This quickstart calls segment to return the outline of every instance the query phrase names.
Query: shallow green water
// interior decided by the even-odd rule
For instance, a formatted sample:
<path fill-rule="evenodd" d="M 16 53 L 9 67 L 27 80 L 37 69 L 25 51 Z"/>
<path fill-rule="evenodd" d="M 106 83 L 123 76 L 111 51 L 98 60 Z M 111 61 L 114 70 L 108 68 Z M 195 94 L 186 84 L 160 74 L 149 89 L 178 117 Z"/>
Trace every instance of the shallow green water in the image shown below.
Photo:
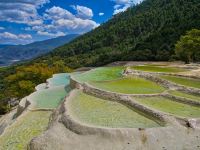
<path fill-rule="evenodd" d="M 168 80 L 172 82 L 174 82 L 178 84 L 180 84 L 186 86 L 197 88 L 200 88 L 200 80 L 198 79 L 187 78 L 183 77 L 173 76 L 161 76 L 161 78 Z"/>
<path fill-rule="evenodd" d="M 169 93 L 175 96 L 177 96 L 191 99 L 195 101 L 200 101 L 200 95 L 191 94 L 183 92 L 175 91 L 170 91 Z"/>
<path fill-rule="evenodd" d="M 5 133 L 1 136 L 0 137 L 0 150 L 23 150 L 27 149 L 27 145 L 30 141 L 33 138 L 41 134 L 48 126 L 49 119 L 51 112 L 45 111 L 46 112 L 41 111 L 38 111 L 34 112 L 27 112 L 24 116 L 20 118 L 9 127 L 7 128 Z"/>
<path fill-rule="evenodd" d="M 160 97 L 151 97 L 147 98 L 133 98 L 135 99 L 139 102 L 143 104 L 158 110 L 172 114 L 176 116 L 179 116 L 193 118 L 191 117 L 196 118 L 200 117 L 200 107 L 197 107 L 184 104 L 169 100 L 168 98 Z"/>
<path fill-rule="evenodd" d="M 55 86 L 68 85 L 69 83 L 69 74 L 65 73 L 60 73 L 62 74 L 55 74 L 53 77 L 53 78 L 48 79 L 49 85 L 51 86 Z"/>
<path fill-rule="evenodd" d="M 181 69 L 183 68 L 169 67 L 165 66 L 161 66 L 157 65 L 159 66 L 153 65 L 145 65 L 143 66 L 133 66 L 132 68 L 136 70 L 144 71 L 155 72 L 160 72 L 173 73 L 182 72 L 187 70 Z"/>
<path fill-rule="evenodd" d="M 70 89 L 69 88 L 65 88 L 65 86 L 59 86 L 57 87 L 51 88 L 44 90 L 33 93 L 29 98 L 30 99 L 36 104 L 35 107 L 35 108 L 39 109 L 40 108 L 55 108 L 59 105 L 61 101 L 63 101 L 65 96 L 69 93 Z"/>
<path fill-rule="evenodd" d="M 156 127 L 160 126 L 160 125 L 153 121 L 139 114 L 133 110 L 119 103 L 115 102 L 108 101 L 84 94 L 85 93 L 77 92 L 79 93 L 75 96 L 73 98 L 68 106 L 68 109 L 72 116 L 82 122 L 85 123 L 93 125 L 100 126 L 116 128 L 141 128 Z"/>
<path fill-rule="evenodd" d="M 42 84 L 36 87 L 40 89 L 41 90 L 36 91 L 27 98 L 33 101 L 35 105 L 35 108 L 39 109 L 42 108 L 48 108 L 52 109 L 57 107 L 60 103 L 60 102 L 64 100 L 64 98 L 69 92 L 71 90 L 68 85 L 69 85 L 69 74 L 64 73 L 58 74 L 57 74 L 53 76 L 54 77 L 48 80 L 49 84 L 49 88 L 45 89 L 44 89 Z"/>
<path fill-rule="evenodd" d="M 117 80 L 102 82 L 88 82 L 92 85 L 98 88 L 109 91 L 114 92 L 122 93 L 127 94 L 147 94 L 160 93 L 164 91 L 165 89 L 159 85 L 153 82 L 142 78 L 136 77 L 130 77 L 126 78 Z"/>
<path fill-rule="evenodd" d="M 119 78 L 123 75 L 122 74 L 124 67 L 101 67 L 99 68 L 98 68 L 88 71 L 87 72 L 75 75 L 73 77 L 80 82 L 85 82 L 94 81 L 98 81 L 111 80 Z"/>

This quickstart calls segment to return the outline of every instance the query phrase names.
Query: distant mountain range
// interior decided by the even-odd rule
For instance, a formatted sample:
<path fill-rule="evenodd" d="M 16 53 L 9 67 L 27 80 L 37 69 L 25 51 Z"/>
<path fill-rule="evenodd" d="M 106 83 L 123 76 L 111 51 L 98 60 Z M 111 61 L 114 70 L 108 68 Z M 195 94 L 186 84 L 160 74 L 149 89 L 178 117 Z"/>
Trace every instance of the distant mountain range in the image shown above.
<path fill-rule="evenodd" d="M 0 45 L 0 66 L 6 66 L 14 63 L 14 62 L 26 60 L 34 58 L 41 55 L 49 52 L 57 47 L 61 46 L 71 41 L 80 35 L 74 34 L 70 34 L 72 35 L 68 35 L 60 37 L 47 40 L 43 41 L 35 42 L 30 44 L 24 45 Z"/>

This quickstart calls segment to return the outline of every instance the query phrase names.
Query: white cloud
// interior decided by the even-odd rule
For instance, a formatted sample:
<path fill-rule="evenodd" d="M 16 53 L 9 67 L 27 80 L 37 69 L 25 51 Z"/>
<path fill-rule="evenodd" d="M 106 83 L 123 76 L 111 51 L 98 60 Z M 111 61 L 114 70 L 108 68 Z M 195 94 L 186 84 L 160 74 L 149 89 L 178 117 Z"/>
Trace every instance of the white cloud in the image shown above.
<path fill-rule="evenodd" d="M 8 32 L 2 32 L 4 33 L 0 33 L 0 38 L 3 39 L 3 38 L 6 39 L 19 39 L 17 38 L 24 39 L 28 39 L 26 40 L 32 39 L 32 36 L 29 34 L 17 34 L 19 35 Z"/>
<path fill-rule="evenodd" d="M 77 5 L 77 6 L 72 5 L 72 9 L 73 7 L 77 12 L 77 17 L 84 19 L 91 19 L 93 17 L 93 13 L 92 9 L 88 8 L 89 7 L 81 6 Z"/>
<path fill-rule="evenodd" d="M 43 24 L 43 20 L 41 19 L 37 19 L 33 20 L 29 22 L 26 23 L 31 26 L 39 25 Z"/>
<path fill-rule="evenodd" d="M 134 1 L 132 0 L 113 0 L 115 3 L 120 4 L 125 4 L 132 3 Z"/>
<path fill-rule="evenodd" d="M 74 30 L 74 32 L 77 31 L 81 31 L 79 32 L 83 31 L 84 32 L 85 30 L 89 30 L 95 28 L 97 25 L 98 27 L 97 23 L 91 20 L 85 19 L 87 20 L 84 20 L 80 18 L 74 18 L 73 20 L 61 19 L 58 20 L 54 22 L 55 27 L 60 28 L 58 29 L 63 29 Z"/>
<path fill-rule="evenodd" d="M 32 36 L 29 34 L 20 34 L 19 33 L 18 38 L 27 39 L 32 39 Z"/>
<path fill-rule="evenodd" d="M 50 1 L 51 0 L 0 0 L 0 21 L 14 22 L 15 23 L 24 24 L 28 25 L 22 30 L 29 31 L 33 31 L 39 35 L 47 36 L 52 37 L 61 36 L 74 33 L 81 34 L 89 31 L 99 26 L 99 24 L 92 20 L 93 15 L 93 11 L 89 8 L 84 6 L 71 6 L 77 11 L 74 13 L 60 7 L 54 6 L 48 9 L 42 14 L 38 14 L 38 9 L 42 7 L 42 6 Z M 18 37 L 19 39 L 19 34 Z"/>
<path fill-rule="evenodd" d="M 38 31 L 37 34 L 45 36 L 54 37 L 63 36 L 67 35 L 66 34 L 62 32 L 52 33 L 40 31 Z"/>
<path fill-rule="evenodd" d="M 114 9 L 117 9 L 121 7 L 121 5 L 117 4 L 114 6 Z"/>
<path fill-rule="evenodd" d="M 70 12 L 69 11 L 59 7 L 54 6 L 51 8 L 46 10 L 46 13 L 44 14 L 44 18 L 48 20 L 48 19 L 51 20 L 66 19 L 73 19 L 75 16 Z"/>
<path fill-rule="evenodd" d="M 93 29 L 100 25 L 94 21 L 90 19 L 85 19 L 92 15 L 88 15 L 88 17 L 79 17 L 80 13 L 76 15 L 73 14 L 67 10 L 59 7 L 55 7 L 55 6 L 51 8 L 46 10 L 44 15 L 43 16 L 43 17 L 48 23 L 41 25 L 37 25 L 32 27 L 31 29 L 35 31 L 40 35 L 44 35 L 53 37 L 60 36 L 66 34 L 77 33 L 79 34 L 87 32 Z"/>
<path fill-rule="evenodd" d="M 122 12 L 126 11 L 128 8 L 143 1 L 144 0 L 110 0 L 114 2 L 115 2 L 114 9 L 114 14 L 113 12 L 114 15 L 119 13 Z"/>
<path fill-rule="evenodd" d="M 110 0 L 112 1 L 119 5 L 133 4 L 137 4 L 141 2 L 142 1 L 144 0 Z"/>
<path fill-rule="evenodd" d="M 103 16 L 105 14 L 101 12 L 100 14 L 99 12 L 99 16 Z"/>
<path fill-rule="evenodd" d="M 34 5 L 38 5 L 36 6 L 42 5 L 50 1 L 48 0 L 1 0 L 2 3 L 14 3 L 12 4 L 17 3 L 24 3 Z"/>
<path fill-rule="evenodd" d="M 121 6 L 116 9 L 115 9 L 113 14 L 118 14 L 118 13 L 126 11 L 131 5 L 127 4 L 125 5 L 121 7 Z"/>
<path fill-rule="evenodd" d="M 18 23 L 22 23 L 31 25 L 40 24 L 43 22 L 37 12 L 37 9 L 44 5 L 44 4 L 49 2 L 49 0 L 0 0 L 0 21 L 5 21 Z"/>
<path fill-rule="evenodd" d="M 0 33 L 0 43 L 7 44 L 14 44 L 12 43 L 17 44 L 26 44 L 32 42 L 32 36 L 28 34 L 15 34 L 8 32 L 2 32 L 4 33 Z"/>
<path fill-rule="evenodd" d="M 3 32 L 5 33 L 0 33 L 0 38 L 3 39 L 1 38 L 10 39 L 17 39 L 18 38 L 17 35 L 7 32 Z"/>

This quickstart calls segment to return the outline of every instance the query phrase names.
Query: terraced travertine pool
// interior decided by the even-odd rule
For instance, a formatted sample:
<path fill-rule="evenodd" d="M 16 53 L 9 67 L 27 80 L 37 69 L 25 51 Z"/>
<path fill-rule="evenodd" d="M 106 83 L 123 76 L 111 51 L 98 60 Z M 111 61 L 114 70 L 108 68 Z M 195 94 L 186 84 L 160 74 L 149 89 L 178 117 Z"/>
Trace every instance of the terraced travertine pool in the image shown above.
<path fill-rule="evenodd" d="M 139 66 L 133 66 L 132 68 L 136 70 L 145 71 L 152 72 L 156 72 L 171 73 L 175 73 L 187 71 L 185 69 L 181 68 L 174 67 L 170 67 L 165 65 L 161 66 L 163 65 L 141 65 Z"/>
<path fill-rule="evenodd" d="M 94 69 L 93 69 L 84 73 L 78 74 L 73 76 L 75 79 L 82 83 L 85 82 L 94 81 L 98 81 L 113 80 L 121 77 L 122 75 L 122 73 L 125 68 L 123 67 L 102 67 Z"/>
<path fill-rule="evenodd" d="M 42 133 L 47 128 L 49 120 L 49 118 L 52 112 L 50 111 L 27 111 L 22 114 L 11 126 L 7 128 L 2 136 L 0 136 L 0 150 L 22 150 L 27 149 L 27 145 L 30 141 L 32 139 Z M 68 85 L 69 83 L 69 75 L 64 73 L 60 74 L 57 74 L 52 77 L 54 78 L 49 79 L 49 88 L 46 88 L 46 84 L 41 84 L 36 87 L 37 91 L 33 93 L 29 96 L 27 98 L 32 101 L 34 105 L 34 109 L 38 109 L 42 108 L 53 109 L 57 107 L 64 98 L 69 92 L 71 90 Z"/>
<path fill-rule="evenodd" d="M 164 75 L 166 76 L 159 76 L 162 78 L 175 83 L 190 87 L 196 88 L 200 88 L 200 79 L 196 79 L 183 77 L 174 76 L 170 76 Z"/>
<path fill-rule="evenodd" d="M 84 123 L 97 126 L 115 128 L 148 128 L 161 126 L 158 123 L 137 113 L 134 109 L 131 109 L 119 103 L 101 99 L 88 95 L 85 94 L 79 91 L 77 91 L 75 96 L 71 99 L 68 105 L 68 109 L 71 116 L 75 119 L 83 123 Z"/>
<path fill-rule="evenodd" d="M 54 77 L 47 80 L 49 84 L 49 86 L 58 86 L 65 85 L 69 84 L 70 80 L 69 82 L 69 75 L 71 74 L 63 73 L 59 73 L 61 74 L 56 74 L 52 76 Z"/>
<path fill-rule="evenodd" d="M 175 91 L 169 91 L 170 94 L 176 96 L 182 97 L 190 99 L 194 101 L 199 101 L 200 103 L 200 95 L 191 94 L 183 92 Z"/>
<path fill-rule="evenodd" d="M 34 105 L 34 109 L 42 109 L 44 108 L 49 109 L 53 109 L 57 107 L 60 103 L 60 102 L 64 100 L 64 98 L 69 92 L 71 90 L 69 86 L 68 86 L 70 81 L 69 80 L 70 74 L 64 73 L 60 73 L 62 74 L 55 74 L 52 79 L 48 79 L 48 84 L 49 82 L 48 88 L 43 88 L 45 87 L 44 84 L 39 85 L 36 87 L 38 91 L 35 92 L 31 94 L 28 98 L 28 99 L 32 101 Z"/>
<path fill-rule="evenodd" d="M 30 141 L 33 138 L 41 134 L 47 128 L 49 120 L 49 118 L 52 112 L 48 111 L 38 111 L 34 112 L 28 112 L 21 117 L 16 120 L 10 127 L 9 126 L 1 137 L 0 135 L 0 150 L 22 150 L 27 149 L 27 145 Z"/>
<path fill-rule="evenodd" d="M 164 91 L 165 89 L 165 88 L 151 81 L 138 77 L 134 76 L 132 77 L 122 78 L 117 80 L 109 81 L 105 81 L 89 82 L 91 85 L 101 89 L 113 92 L 121 93 L 126 94 L 149 94 L 160 93 Z"/>
<path fill-rule="evenodd" d="M 134 100 L 136 100 L 140 103 L 142 104 L 158 110 L 171 114 L 177 116 L 192 118 L 196 118 L 200 117 L 200 107 L 191 106 L 186 104 L 179 103 L 171 100 L 167 98 L 161 97 L 149 97 L 147 98 L 134 98 Z"/>
<path fill-rule="evenodd" d="M 57 107 L 60 103 L 62 101 L 63 101 L 65 96 L 69 93 L 70 89 L 69 87 L 61 86 L 57 86 L 59 87 L 55 87 L 40 91 L 38 91 L 32 94 L 28 97 L 34 104 L 35 105 L 34 108 L 39 109 L 46 108 L 53 109 Z"/>

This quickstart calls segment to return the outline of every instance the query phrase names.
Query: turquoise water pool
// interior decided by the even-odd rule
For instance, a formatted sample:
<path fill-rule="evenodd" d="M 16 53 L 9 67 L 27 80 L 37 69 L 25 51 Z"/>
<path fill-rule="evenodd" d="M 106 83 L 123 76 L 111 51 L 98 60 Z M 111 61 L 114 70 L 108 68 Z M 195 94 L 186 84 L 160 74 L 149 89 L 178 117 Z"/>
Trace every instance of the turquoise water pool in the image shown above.
<path fill-rule="evenodd" d="M 62 74 L 57 74 L 53 75 L 53 78 L 48 79 L 47 82 L 48 82 L 50 87 L 55 86 L 68 85 L 70 81 L 69 82 L 69 77 L 70 75 L 66 73 L 60 73 Z"/>
<path fill-rule="evenodd" d="M 69 87 L 61 86 L 56 86 L 58 87 L 49 88 L 45 90 L 43 90 L 36 92 L 29 96 L 29 99 L 33 102 L 34 106 L 34 108 L 39 109 L 43 108 L 52 109 L 56 108 L 64 99 L 65 96 L 69 93 L 70 89 Z"/>
<path fill-rule="evenodd" d="M 64 73 L 60 73 L 62 74 L 57 74 L 53 75 L 53 77 L 47 80 L 48 84 L 47 85 L 48 88 L 46 88 L 45 83 L 43 84 L 38 85 L 36 88 L 37 91 L 31 94 L 28 98 L 33 104 L 34 109 L 39 109 L 43 108 L 48 109 L 53 109 L 57 107 L 64 99 L 64 98 L 70 91 L 71 90 L 69 86 L 68 87 L 70 80 L 70 74 Z"/>

